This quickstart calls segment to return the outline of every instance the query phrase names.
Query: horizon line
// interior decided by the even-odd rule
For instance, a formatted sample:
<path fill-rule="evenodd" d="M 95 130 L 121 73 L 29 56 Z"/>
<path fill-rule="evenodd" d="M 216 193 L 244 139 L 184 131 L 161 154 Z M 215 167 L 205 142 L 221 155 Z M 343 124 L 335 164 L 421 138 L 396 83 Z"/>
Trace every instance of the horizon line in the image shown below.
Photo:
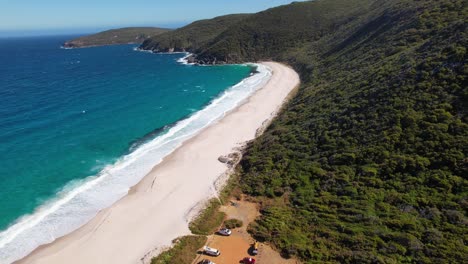
<path fill-rule="evenodd" d="M 44 29 L 16 29 L 8 30 L 0 29 L 0 38 L 32 37 L 49 36 L 76 35 L 85 34 L 93 34 L 108 30 L 124 28 L 131 27 L 151 27 L 171 29 L 176 29 L 184 26 L 194 21 L 186 22 L 162 23 L 159 25 L 121 25 L 107 26 L 85 27 L 56 28 Z"/>

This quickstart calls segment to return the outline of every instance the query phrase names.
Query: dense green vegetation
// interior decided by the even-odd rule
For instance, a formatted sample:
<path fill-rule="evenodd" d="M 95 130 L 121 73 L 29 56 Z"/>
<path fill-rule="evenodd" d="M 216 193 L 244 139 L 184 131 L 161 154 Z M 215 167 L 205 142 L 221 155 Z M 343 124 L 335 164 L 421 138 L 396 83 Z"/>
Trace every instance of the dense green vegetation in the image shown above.
<path fill-rule="evenodd" d="M 200 63 L 239 62 L 272 59 L 290 64 L 300 73 L 303 83 L 298 92 L 264 134 L 250 145 L 241 163 L 241 187 L 247 193 L 264 201 L 261 216 L 249 229 L 258 240 L 271 242 L 286 256 L 296 256 L 308 263 L 464 263 L 468 258 L 468 119 L 467 112 L 468 92 L 467 37 L 468 5 L 466 0 L 317 0 L 312 2 L 302 2 L 271 9 L 248 17 L 226 29 L 197 50 L 196 58 Z"/>
<path fill-rule="evenodd" d="M 223 226 L 230 229 L 234 229 L 237 228 L 242 227 L 243 223 L 243 221 L 238 219 L 227 219 L 229 220 L 225 220 Z"/>
<path fill-rule="evenodd" d="M 468 197 L 467 164 L 468 130 L 466 111 L 467 94 L 466 33 L 467 14 L 462 1 L 375 1 L 368 11 L 335 29 L 302 49 L 288 53 L 292 58 L 280 58 L 295 63 L 295 58 L 301 58 L 296 67 L 300 68 L 304 80 L 308 80 L 296 97 L 262 137 L 251 146 L 243 162 L 245 191 L 256 196 L 287 197 L 287 206 L 272 206 L 264 208 L 262 217 L 252 229 L 256 238 L 273 242 L 286 256 L 295 255 L 311 262 L 397 263 L 406 262 L 439 263 L 456 263 L 468 259 Z"/>
<path fill-rule="evenodd" d="M 162 34 L 147 40 L 142 44 L 142 48 L 155 51 L 156 52 L 163 52 L 174 51 L 178 52 L 183 51 L 187 51 L 196 52 L 199 47 L 206 45 L 208 41 L 212 39 L 225 30 L 230 26 L 235 24 L 249 16 L 248 14 L 236 14 L 232 15 L 221 16 L 211 19 L 196 21 L 182 28 Z"/>
<path fill-rule="evenodd" d="M 190 230 L 193 234 L 202 235 L 211 235 L 220 227 L 224 220 L 227 215 L 223 212 L 218 211 L 221 205 L 219 200 L 213 197 L 208 203 L 206 208 L 202 211 L 200 215 L 195 218 L 189 225 Z"/>
<path fill-rule="evenodd" d="M 297 58 L 296 54 L 290 53 L 297 48 L 303 48 L 310 44 L 312 40 L 317 40 L 326 35 L 354 17 L 367 11 L 370 5 L 368 0 L 354 0 L 352 1 L 319 1 L 315 3 L 307 2 L 298 2 L 282 7 L 270 9 L 251 16 L 232 26 L 213 39 L 209 44 L 201 48 L 197 55 L 198 61 L 207 63 L 216 60 L 231 63 L 272 59 L 283 61 L 290 55 Z M 312 63 L 309 59 L 306 63 Z"/>
<path fill-rule="evenodd" d="M 196 256 L 197 251 L 204 246 L 207 240 L 207 236 L 186 236 L 179 238 L 174 241 L 174 246 L 167 250 L 163 252 L 156 257 L 151 260 L 151 264 L 172 264 L 176 263 L 185 264 L 192 263 Z"/>
<path fill-rule="evenodd" d="M 74 48 L 96 46 L 119 44 L 139 44 L 150 37 L 158 35 L 169 31 L 169 29 L 158 28 L 154 27 L 129 27 L 125 28 L 115 29 L 105 31 L 71 40 L 64 43 L 64 47 Z"/>

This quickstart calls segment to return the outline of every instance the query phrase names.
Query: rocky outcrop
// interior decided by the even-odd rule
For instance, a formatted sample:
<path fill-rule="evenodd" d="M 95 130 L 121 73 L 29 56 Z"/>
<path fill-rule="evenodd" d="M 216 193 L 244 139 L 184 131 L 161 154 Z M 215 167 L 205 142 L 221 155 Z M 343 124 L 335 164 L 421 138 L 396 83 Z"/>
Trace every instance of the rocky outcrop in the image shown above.
<path fill-rule="evenodd" d="M 191 52 L 184 48 L 177 48 L 173 47 L 169 48 L 161 48 L 157 47 L 150 50 L 154 53 L 169 53 L 186 52 Z M 139 49 L 144 50 L 145 50 L 140 47 Z"/>
<path fill-rule="evenodd" d="M 222 162 L 220 163 L 224 163 L 230 168 L 237 164 L 240 160 L 242 156 L 242 153 L 240 152 L 234 152 L 227 155 L 223 155 L 219 157 L 218 156 L 218 161 Z"/>

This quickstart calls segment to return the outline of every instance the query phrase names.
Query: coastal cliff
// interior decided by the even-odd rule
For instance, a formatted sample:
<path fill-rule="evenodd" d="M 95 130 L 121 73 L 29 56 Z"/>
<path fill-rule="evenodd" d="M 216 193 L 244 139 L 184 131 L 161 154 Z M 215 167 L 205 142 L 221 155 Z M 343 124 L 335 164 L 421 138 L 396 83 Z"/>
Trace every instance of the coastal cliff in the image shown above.
<path fill-rule="evenodd" d="M 275 245 L 285 257 L 296 256 L 308 263 L 323 262 L 358 263 L 457 263 L 468 258 L 468 250 L 466 246 L 468 181 L 467 176 L 468 116 L 467 79 L 468 15 L 466 1 L 460 0 L 319 0 L 292 3 L 245 17 L 199 43 L 168 46 L 164 40 L 169 33 L 145 41 L 140 48 L 163 52 L 162 46 L 194 52 L 191 61 L 204 64 L 240 63 L 249 61 L 274 60 L 289 64 L 299 72 L 303 83 L 297 94 L 260 138 L 249 146 L 241 163 L 241 189 L 262 204 L 262 215 L 249 230 L 256 239 Z M 184 39 L 197 39 L 197 34 L 187 34 Z M 174 38 L 185 28 L 170 33 Z"/>
<path fill-rule="evenodd" d="M 169 31 L 169 29 L 158 28 L 152 27 L 128 27 L 126 28 L 114 29 L 101 32 L 94 34 L 81 37 L 68 41 L 63 44 L 63 47 L 68 48 L 78 48 L 96 46 L 110 45 L 121 44 L 141 44 L 145 40 L 149 38 Z"/>
<path fill-rule="evenodd" d="M 197 21 L 176 30 L 150 38 L 143 42 L 140 48 L 146 50 L 150 50 L 154 52 L 197 52 L 202 47 L 206 45 L 229 27 L 237 23 L 250 16 L 249 14 L 235 14 L 231 15 L 215 17 L 216 18 Z"/>

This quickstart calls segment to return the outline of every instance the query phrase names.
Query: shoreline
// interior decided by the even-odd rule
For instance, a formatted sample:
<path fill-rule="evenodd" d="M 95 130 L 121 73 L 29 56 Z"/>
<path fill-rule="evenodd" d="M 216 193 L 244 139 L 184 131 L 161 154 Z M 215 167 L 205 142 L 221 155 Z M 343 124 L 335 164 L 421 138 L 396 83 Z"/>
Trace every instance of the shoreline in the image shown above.
<path fill-rule="evenodd" d="M 122 156 L 114 163 L 108 165 L 97 174 L 69 184 L 62 189 L 54 199 L 47 202 L 31 215 L 27 215 L 4 232 L 0 233 L 0 264 L 8 264 L 23 258 L 39 247 L 52 243 L 56 240 L 78 229 L 90 221 L 102 210 L 109 207 L 128 194 L 131 188 L 135 185 L 168 155 L 190 138 L 194 136 L 208 126 L 221 119 L 225 114 L 238 106 L 270 79 L 271 73 L 267 66 L 256 65 L 258 74 L 251 75 L 225 90 L 204 106 L 198 111 L 174 123 L 169 127 L 167 131 L 156 137 L 139 145 L 133 150 Z"/>
<path fill-rule="evenodd" d="M 159 163 L 139 182 L 131 188 L 128 194 L 109 207 L 100 211 L 93 219 L 78 229 L 46 245 L 41 246 L 24 258 L 15 263 L 137 263 L 150 252 L 154 255 L 165 246 L 169 246 L 175 237 L 190 234 L 188 224 L 193 214 L 198 212 L 202 203 L 217 194 L 216 183 L 230 168 L 217 160 L 220 156 L 227 155 L 246 142 L 256 137 L 259 130 L 269 122 L 282 107 L 283 103 L 299 83 L 299 76 L 290 68 L 275 62 L 262 63 L 272 70 L 273 74 L 270 80 L 233 109 L 225 113 L 223 117 L 204 128 L 191 138 L 187 140 Z"/>

